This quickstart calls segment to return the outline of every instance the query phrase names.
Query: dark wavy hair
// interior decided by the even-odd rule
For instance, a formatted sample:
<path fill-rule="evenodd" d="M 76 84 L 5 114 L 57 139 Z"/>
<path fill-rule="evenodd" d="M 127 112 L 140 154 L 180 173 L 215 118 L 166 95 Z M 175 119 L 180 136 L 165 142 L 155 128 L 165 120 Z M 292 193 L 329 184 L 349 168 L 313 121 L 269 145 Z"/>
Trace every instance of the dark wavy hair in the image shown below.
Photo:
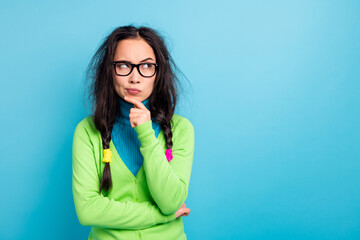
<path fill-rule="evenodd" d="M 87 76 L 91 81 L 89 95 L 92 101 L 92 108 L 95 126 L 101 133 L 103 148 L 108 150 L 111 139 L 111 134 L 115 118 L 121 114 L 118 98 L 113 82 L 113 58 L 118 42 L 125 39 L 131 39 L 142 38 L 152 47 L 159 67 L 156 74 L 153 91 L 148 99 L 149 106 L 149 110 L 154 121 L 160 124 L 165 136 L 167 150 L 173 147 L 172 137 L 172 132 L 170 122 L 174 113 L 177 100 L 177 85 L 178 79 L 175 74 L 176 66 L 168 51 L 163 39 L 157 31 L 147 27 L 135 27 L 131 25 L 116 28 L 104 41 L 96 51 L 89 64 L 87 71 Z M 107 191 L 112 188 L 112 181 L 110 169 L 110 163 L 105 163 L 105 165 L 99 189 L 100 194 L 102 190 Z"/>

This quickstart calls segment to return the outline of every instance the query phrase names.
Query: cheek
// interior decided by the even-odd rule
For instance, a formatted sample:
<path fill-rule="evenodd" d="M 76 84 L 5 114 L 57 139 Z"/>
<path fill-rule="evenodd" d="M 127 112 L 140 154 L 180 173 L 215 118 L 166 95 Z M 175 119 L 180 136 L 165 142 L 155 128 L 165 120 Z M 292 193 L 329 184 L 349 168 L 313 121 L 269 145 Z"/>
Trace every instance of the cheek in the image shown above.
<path fill-rule="evenodd" d="M 115 77 L 114 80 L 114 85 L 117 87 L 115 88 L 120 88 L 124 87 L 124 80 L 118 77 Z"/>
<path fill-rule="evenodd" d="M 113 82 L 115 90 L 118 91 L 119 87 L 119 83 L 115 78 Z"/>
<path fill-rule="evenodd" d="M 149 82 L 148 89 L 152 90 L 151 91 L 151 93 L 154 89 L 155 78 L 154 80 L 153 78 L 153 80 Z"/>
<path fill-rule="evenodd" d="M 114 86 L 115 90 L 117 93 L 117 94 L 121 96 L 124 95 L 124 81 L 125 80 L 121 79 L 115 77 L 113 83 L 114 81 Z"/>

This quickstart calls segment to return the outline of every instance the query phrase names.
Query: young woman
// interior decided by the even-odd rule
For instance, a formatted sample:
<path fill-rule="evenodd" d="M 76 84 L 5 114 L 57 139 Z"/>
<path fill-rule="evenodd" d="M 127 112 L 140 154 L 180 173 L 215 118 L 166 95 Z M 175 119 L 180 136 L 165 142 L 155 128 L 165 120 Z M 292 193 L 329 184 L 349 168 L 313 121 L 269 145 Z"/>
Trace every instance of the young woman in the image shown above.
<path fill-rule="evenodd" d="M 186 118 L 174 113 L 177 97 L 174 69 L 175 65 L 162 39 L 156 31 L 145 27 L 126 26 L 117 28 L 107 37 L 90 62 L 89 71 L 92 75 L 91 93 L 94 113 L 81 121 L 76 127 L 73 139 L 73 164 L 72 187 L 76 212 L 82 226 L 91 226 L 90 239 L 122 239 L 126 240 L 137 239 L 186 239 L 182 218 L 190 213 L 184 202 L 187 198 L 194 152 L 194 129 L 192 123 Z"/>

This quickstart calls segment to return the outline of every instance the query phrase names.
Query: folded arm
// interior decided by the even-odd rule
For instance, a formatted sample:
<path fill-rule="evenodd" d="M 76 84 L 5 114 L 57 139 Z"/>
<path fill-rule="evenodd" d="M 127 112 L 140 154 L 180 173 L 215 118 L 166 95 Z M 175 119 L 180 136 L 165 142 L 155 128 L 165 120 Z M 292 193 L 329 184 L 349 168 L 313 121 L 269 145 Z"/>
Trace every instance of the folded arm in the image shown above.
<path fill-rule="evenodd" d="M 76 128 L 74 135 L 72 154 L 73 159 L 72 166 L 72 187 L 76 213 L 81 224 L 87 226 L 94 226 L 106 228 L 123 229 L 142 229 L 154 225 L 171 221 L 175 219 L 175 214 L 168 216 L 163 215 L 159 208 L 150 202 L 116 201 L 100 194 L 98 189 L 100 184 L 98 175 L 96 169 L 93 147 L 92 143 L 86 128 L 80 123 Z"/>
<path fill-rule="evenodd" d="M 152 128 L 152 122 L 151 120 L 135 127 L 135 130 L 141 143 L 140 150 L 144 158 L 144 168 L 150 192 L 155 202 L 156 202 L 163 214 L 168 215 L 175 213 L 185 201 L 187 197 L 194 152 L 194 128 L 190 121 L 184 118 L 182 123 L 178 125 L 177 133 L 173 132 L 173 146 L 172 150 L 173 158 L 170 162 L 167 161 L 164 150 L 159 141 L 155 136 L 155 132 Z"/>

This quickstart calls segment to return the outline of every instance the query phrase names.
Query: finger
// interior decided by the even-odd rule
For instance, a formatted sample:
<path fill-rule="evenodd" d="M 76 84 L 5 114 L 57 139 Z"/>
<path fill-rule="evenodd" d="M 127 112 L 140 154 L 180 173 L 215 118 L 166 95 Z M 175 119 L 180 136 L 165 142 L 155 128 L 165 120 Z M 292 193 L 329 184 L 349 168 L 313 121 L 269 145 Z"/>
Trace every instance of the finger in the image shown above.
<path fill-rule="evenodd" d="M 135 113 L 141 113 L 145 110 L 137 108 L 136 108 L 132 108 L 131 107 L 130 112 L 135 112 L 133 113 L 137 112 Z"/>
<path fill-rule="evenodd" d="M 130 120 L 135 121 L 140 119 L 138 118 L 142 118 L 144 116 L 142 114 L 136 113 L 130 113 L 129 116 Z"/>
<path fill-rule="evenodd" d="M 184 212 L 182 216 L 188 216 L 190 212 L 190 208 L 188 212 L 187 210 L 185 213 Z"/>
<path fill-rule="evenodd" d="M 142 109 L 147 109 L 143 103 L 139 101 L 132 98 L 130 98 L 126 96 L 124 96 L 124 100 L 125 100 L 134 104 L 135 107 Z"/>

